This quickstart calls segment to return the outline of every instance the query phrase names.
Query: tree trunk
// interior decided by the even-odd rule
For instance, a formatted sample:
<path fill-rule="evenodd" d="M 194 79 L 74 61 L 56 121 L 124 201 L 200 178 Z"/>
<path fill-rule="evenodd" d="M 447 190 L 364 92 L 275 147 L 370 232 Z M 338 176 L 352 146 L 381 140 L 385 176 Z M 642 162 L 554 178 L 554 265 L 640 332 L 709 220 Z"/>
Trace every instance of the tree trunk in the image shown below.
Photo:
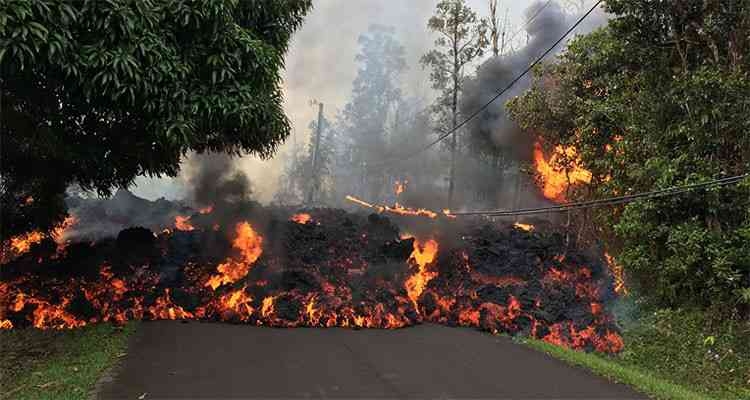
<path fill-rule="evenodd" d="M 458 54 L 458 23 L 457 21 L 453 28 L 453 88 L 451 109 L 452 117 L 451 152 L 451 161 L 449 183 L 449 193 L 448 204 L 451 209 L 455 208 L 454 202 L 457 147 L 457 134 L 456 130 L 457 122 L 457 107 L 459 78 L 458 74 L 459 65 Z"/>

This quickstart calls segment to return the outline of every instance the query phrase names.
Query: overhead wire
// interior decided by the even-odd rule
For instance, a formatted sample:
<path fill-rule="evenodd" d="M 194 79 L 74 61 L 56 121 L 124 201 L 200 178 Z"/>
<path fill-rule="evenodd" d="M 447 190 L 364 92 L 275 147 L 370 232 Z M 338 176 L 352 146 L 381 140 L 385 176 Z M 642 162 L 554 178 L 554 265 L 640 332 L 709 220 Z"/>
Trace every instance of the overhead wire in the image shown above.
<path fill-rule="evenodd" d="M 409 159 L 429 149 L 454 133 L 478 116 L 500 97 L 502 96 L 535 67 L 550 53 L 572 32 L 601 4 L 603 0 L 597 0 L 591 8 L 585 13 L 557 40 L 544 52 L 537 58 L 499 92 L 461 122 L 449 130 L 445 132 L 436 139 L 416 151 L 371 164 L 368 167 L 374 167 L 381 166 L 395 162 L 404 161 Z"/>
<path fill-rule="evenodd" d="M 562 204 L 556 206 L 511 210 L 505 210 L 501 209 L 495 210 L 455 212 L 450 213 L 451 216 L 474 216 L 479 215 L 500 217 L 503 216 L 514 216 L 556 212 L 562 212 L 579 209 L 615 205 L 630 202 L 641 199 L 646 199 L 663 197 L 676 195 L 700 189 L 725 186 L 738 183 L 744 179 L 750 177 L 750 173 L 743 174 L 694 184 L 673 187 L 635 194 L 588 201 Z"/>

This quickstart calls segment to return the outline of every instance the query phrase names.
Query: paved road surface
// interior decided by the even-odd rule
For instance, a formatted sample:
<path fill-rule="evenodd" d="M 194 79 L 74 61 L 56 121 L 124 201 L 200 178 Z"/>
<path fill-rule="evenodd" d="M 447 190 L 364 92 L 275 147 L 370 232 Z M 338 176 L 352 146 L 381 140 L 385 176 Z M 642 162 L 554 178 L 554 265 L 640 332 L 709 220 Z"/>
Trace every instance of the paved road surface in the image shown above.
<path fill-rule="evenodd" d="M 143 398 L 147 400 L 165 398 L 498 398 L 527 399 L 627 399 L 644 398 L 626 387 L 612 383 L 510 341 L 473 330 L 432 325 L 424 325 L 394 331 L 330 329 L 278 329 L 236 325 L 193 322 L 187 323 L 165 322 L 143 322 L 134 337 L 124 362 L 100 388 L 99 398 Z"/>

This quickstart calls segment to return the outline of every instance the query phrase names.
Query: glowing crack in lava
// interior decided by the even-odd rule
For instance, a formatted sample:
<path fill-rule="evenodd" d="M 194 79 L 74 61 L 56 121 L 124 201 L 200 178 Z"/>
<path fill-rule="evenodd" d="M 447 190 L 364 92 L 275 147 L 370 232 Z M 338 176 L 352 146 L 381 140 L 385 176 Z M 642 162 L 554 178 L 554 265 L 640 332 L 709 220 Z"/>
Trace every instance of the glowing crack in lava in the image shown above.
<path fill-rule="evenodd" d="M 566 200 L 565 195 L 569 186 L 581 183 L 590 183 L 592 178 L 591 172 L 578 165 L 578 158 L 576 149 L 572 147 L 563 148 L 562 146 L 557 146 L 554 151 L 553 155 L 548 160 L 545 156 L 540 142 L 534 143 L 534 163 L 537 174 L 541 177 L 543 184 L 542 191 L 544 196 L 548 199 L 558 202 L 562 202 Z M 572 160 L 572 168 L 566 171 L 556 166 L 563 157 Z"/>

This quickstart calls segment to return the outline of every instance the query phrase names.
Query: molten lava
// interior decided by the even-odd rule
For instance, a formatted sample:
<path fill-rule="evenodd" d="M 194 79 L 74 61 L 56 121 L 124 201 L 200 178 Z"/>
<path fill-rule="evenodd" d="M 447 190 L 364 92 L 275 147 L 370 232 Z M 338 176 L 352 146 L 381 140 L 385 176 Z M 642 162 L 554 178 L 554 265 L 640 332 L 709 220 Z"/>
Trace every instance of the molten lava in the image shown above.
<path fill-rule="evenodd" d="M 625 284 L 624 272 L 622 266 L 616 263 L 615 259 L 606 252 L 605 251 L 604 255 L 610 271 L 613 277 L 614 289 L 618 295 L 624 296 L 628 294 L 628 290 Z"/>
<path fill-rule="evenodd" d="M 45 246 L 31 246 L 29 257 L 19 257 L 2 266 L 0 285 L 0 329 L 37 328 L 74 328 L 105 321 L 116 323 L 141 319 L 198 319 L 280 327 L 331 327 L 400 328 L 424 322 L 476 327 L 491 332 L 528 336 L 587 351 L 618 352 L 623 345 L 607 302 L 614 298 L 612 277 L 602 259 L 592 258 L 589 253 L 568 247 L 562 237 L 527 233 L 524 229 L 505 225 L 466 226 L 430 240 L 408 239 L 386 216 L 350 214 L 340 210 L 316 210 L 315 229 L 300 228 L 289 209 L 255 209 L 260 221 L 273 221 L 256 227 L 240 219 L 228 233 L 208 228 L 218 222 L 206 221 L 188 231 L 168 231 L 155 235 L 142 227 L 125 230 L 115 239 L 102 238 L 96 243 L 73 244 L 59 254 Z"/>
<path fill-rule="evenodd" d="M 524 224 L 519 222 L 515 222 L 513 226 L 521 230 L 529 232 L 530 231 L 534 230 L 534 225 L 528 224 Z"/>
<path fill-rule="evenodd" d="M 189 216 L 183 216 L 179 215 L 175 217 L 175 224 L 174 224 L 176 229 L 182 231 L 192 231 L 196 228 L 191 224 L 190 220 L 192 218 Z"/>
<path fill-rule="evenodd" d="M 428 265 L 434 261 L 438 251 L 438 242 L 431 239 L 424 243 L 415 240 L 413 245 L 414 249 L 408 261 L 415 263 L 418 268 L 416 272 L 406 280 L 405 285 L 409 298 L 414 305 L 418 312 L 418 300 L 420 296 L 429 282 L 431 280 L 437 276 L 437 272 L 428 270 Z"/>
<path fill-rule="evenodd" d="M 233 247 L 239 250 L 243 258 L 242 261 L 236 261 L 229 259 L 225 262 L 218 265 L 217 270 L 220 274 L 211 276 L 205 284 L 205 285 L 215 290 L 222 285 L 233 283 L 245 277 L 249 271 L 251 265 L 259 258 L 262 253 L 262 238 L 252 227 L 248 222 L 241 222 L 236 225 L 236 237 L 233 242 Z"/>
<path fill-rule="evenodd" d="M 306 213 L 297 213 L 299 214 L 295 214 L 291 217 L 291 221 L 292 221 L 299 224 L 306 224 L 311 221 L 311 215 Z"/>
<path fill-rule="evenodd" d="M 575 148 L 571 147 L 564 148 L 561 146 L 557 146 L 552 156 L 547 160 L 542 149 L 541 143 L 536 142 L 534 146 L 534 162 L 537 174 L 541 179 L 543 183 L 542 191 L 545 197 L 558 202 L 562 202 L 566 200 L 565 196 L 569 186 L 581 183 L 590 183 L 592 178 L 592 174 L 578 164 L 580 161 Z M 558 165 L 565 159 L 570 160 L 572 165 L 568 170 L 562 168 Z"/>
<path fill-rule="evenodd" d="M 13 250 L 19 255 L 23 254 L 29 251 L 32 245 L 39 243 L 45 238 L 44 234 L 38 231 L 34 231 L 10 238 L 10 245 Z"/>

